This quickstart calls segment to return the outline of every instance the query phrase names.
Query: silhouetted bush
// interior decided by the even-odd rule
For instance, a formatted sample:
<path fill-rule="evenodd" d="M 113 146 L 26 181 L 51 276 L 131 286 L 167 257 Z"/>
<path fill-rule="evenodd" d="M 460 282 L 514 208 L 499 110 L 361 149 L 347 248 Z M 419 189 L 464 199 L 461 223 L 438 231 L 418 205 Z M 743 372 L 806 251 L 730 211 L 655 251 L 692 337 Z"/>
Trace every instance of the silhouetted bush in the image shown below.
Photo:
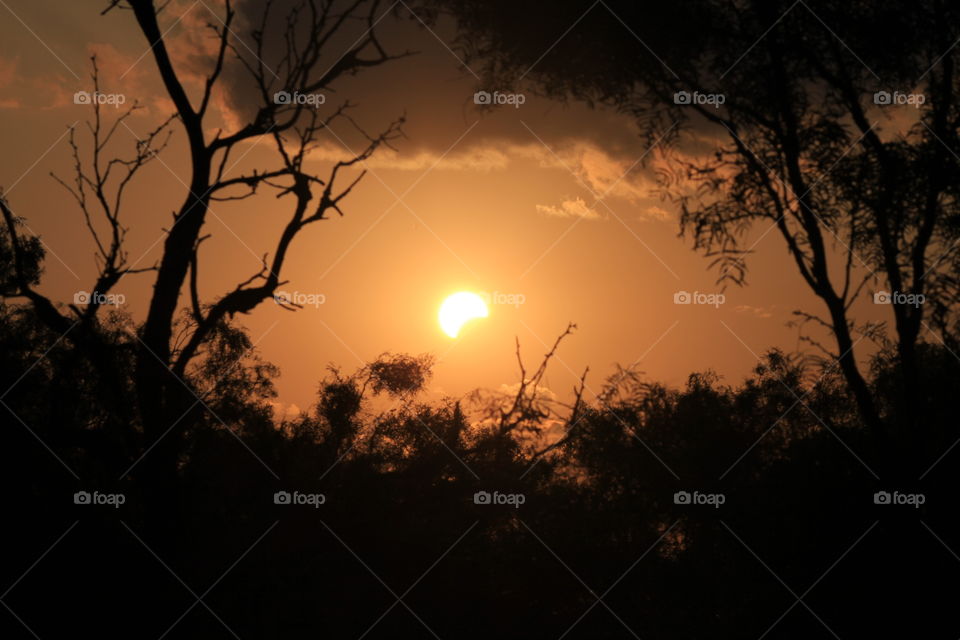
<path fill-rule="evenodd" d="M 908 634 L 916 611 L 924 611 L 926 630 L 948 623 L 955 589 L 932 573 L 954 574 L 956 468 L 949 446 L 958 436 L 953 410 L 959 362 L 943 347 L 926 345 L 922 351 L 930 441 L 912 440 L 897 424 L 904 407 L 883 406 L 892 439 L 880 442 L 861 424 L 841 377 L 832 371 L 814 371 L 773 350 L 744 382 L 732 386 L 713 373 L 692 374 L 684 388 L 671 389 L 624 370 L 610 378 L 595 401 L 580 399 L 564 420 L 527 386 L 491 405 L 475 396 L 425 405 L 420 399 L 432 359 L 388 354 L 349 375 L 333 369 L 320 385 L 316 406 L 295 418 L 275 418 L 270 403 L 276 369 L 258 359 L 242 329 L 225 325 L 207 342 L 205 358 L 188 379 L 202 407 L 187 433 L 175 488 L 177 520 L 172 540 L 150 538 L 149 504 L 135 470 L 150 449 L 135 423 L 121 424 L 116 417 L 134 414 L 131 396 L 109 397 L 103 372 L 32 322 L 29 311 L 6 304 L 0 311 L 0 347 L 6 355 L 3 442 L 8 541 L 2 569 L 11 589 L 4 601 L 41 638 L 92 628 L 105 637 L 139 636 L 216 637 L 233 632 L 243 638 L 361 637 L 426 637 L 483 638 L 566 637 L 758 637 L 774 624 L 771 637 L 857 636 L 894 630 Z M 128 385 L 131 337 L 127 320 L 118 317 L 97 336 Z M 881 399 L 899 382 L 894 360 L 881 355 L 874 362 L 872 384 Z M 124 494 L 121 506 L 73 504 L 75 491 Z M 920 506 L 874 504 L 875 491 L 923 494 Z M 46 615 L 51 602 L 68 602 L 64 615 Z M 189 613 L 180 620 L 167 614 L 173 602 Z M 29 632 L 12 617 L 9 638 Z M 30 572 L 30 563 L 53 547 Z"/>

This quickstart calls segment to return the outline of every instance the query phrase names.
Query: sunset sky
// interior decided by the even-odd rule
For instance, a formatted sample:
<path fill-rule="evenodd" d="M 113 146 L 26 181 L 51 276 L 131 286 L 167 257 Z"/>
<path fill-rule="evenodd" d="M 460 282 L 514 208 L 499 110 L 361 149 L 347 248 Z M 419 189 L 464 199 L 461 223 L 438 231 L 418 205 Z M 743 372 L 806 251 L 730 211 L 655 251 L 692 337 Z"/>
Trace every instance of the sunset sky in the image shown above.
<path fill-rule="evenodd" d="M 400 19 L 387 15 L 378 27 L 388 51 L 417 50 L 417 54 L 365 72 L 326 95 L 325 110 L 348 99 L 357 105 L 351 116 L 370 133 L 380 132 L 397 116 L 406 115 L 405 138 L 396 142 L 397 152 L 378 152 L 367 164 L 368 174 L 343 204 L 346 216 L 313 224 L 296 239 L 284 269 L 282 290 L 323 302 L 293 313 L 266 302 L 242 320 L 265 359 L 280 366 L 279 403 L 304 408 L 313 402 L 316 385 L 331 362 L 349 371 L 385 351 L 436 354 L 433 394 L 459 396 L 477 387 L 495 388 L 516 382 L 515 336 L 529 365 L 534 363 L 570 321 L 578 325 L 547 378 L 550 389 L 565 395 L 589 364 L 588 388 L 596 391 L 616 364 L 637 366 L 652 380 L 680 385 L 691 372 L 713 368 L 732 384 L 740 381 L 767 348 L 799 349 L 798 328 L 786 326 L 794 309 L 822 311 L 783 250 L 783 240 L 765 227 L 750 231 L 755 245 L 746 288 L 727 287 L 722 306 L 674 304 L 675 292 L 719 293 L 709 262 L 679 235 L 677 208 L 656 193 L 662 150 L 645 145 L 629 116 L 576 103 L 562 104 L 525 93 L 523 105 L 478 109 L 473 92 L 486 88 L 456 52 L 452 25 L 444 21 L 430 29 L 399 2 Z M 95 275 L 94 248 L 77 205 L 49 173 L 72 180 L 67 128 L 76 124 L 82 153 L 89 153 L 88 106 L 74 104 L 74 91 L 92 90 L 90 56 L 97 53 L 103 92 L 139 101 L 145 108 L 117 129 L 112 148 L 125 153 L 172 110 L 144 41 L 127 11 L 99 15 L 102 3 L 61 3 L 51 12 L 46 1 L 1 0 L 0 36 L 5 44 L 0 62 L 0 125 L 7 152 L 0 156 L 0 182 L 12 207 L 42 239 L 48 249 L 42 291 L 65 303 L 92 286 Z M 246 201 L 213 203 L 201 256 L 201 297 L 209 303 L 260 269 L 260 257 L 271 251 L 287 217 L 290 203 L 267 192 Z M 185 196 L 188 164 L 182 131 L 175 124 L 170 145 L 131 188 L 124 216 L 130 261 L 147 267 L 160 257 L 164 231 Z M 200 79 L 212 43 L 203 26 L 222 10 L 215 0 L 171 1 L 162 19 L 178 68 Z M 523 304 L 492 304 L 489 317 L 469 323 L 455 340 L 438 327 L 437 310 L 444 297 L 458 291 L 495 293 Z M 312 156 L 318 172 L 362 147 L 360 137 L 341 122 Z M 141 320 L 155 274 L 131 275 L 116 288 L 134 317 Z M 249 106 L 241 86 L 217 97 L 218 120 L 229 129 Z M 249 144 L 228 176 L 276 162 L 271 144 Z M 868 294 L 855 307 L 858 320 L 887 318 L 887 309 L 873 305 Z M 687 153 L 710 151 L 711 140 L 706 134 Z M 870 353 L 866 340 L 857 350 L 861 358 Z"/>

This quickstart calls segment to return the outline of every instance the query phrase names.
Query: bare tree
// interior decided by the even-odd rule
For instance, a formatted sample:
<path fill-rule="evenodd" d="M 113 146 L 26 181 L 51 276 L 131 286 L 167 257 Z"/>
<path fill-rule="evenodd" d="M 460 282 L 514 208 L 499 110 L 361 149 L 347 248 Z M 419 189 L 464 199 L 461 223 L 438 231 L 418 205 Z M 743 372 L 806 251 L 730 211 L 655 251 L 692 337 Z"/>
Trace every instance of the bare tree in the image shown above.
<path fill-rule="evenodd" d="M 275 294 L 291 244 L 303 228 L 336 212 L 343 216 L 343 202 L 363 176 L 362 163 L 401 135 L 402 116 L 376 134 L 368 134 L 349 116 L 350 101 L 321 110 L 314 104 L 276 99 L 274 94 L 315 94 L 328 90 L 337 80 L 412 53 L 389 54 L 376 38 L 375 27 L 386 11 L 380 0 L 304 0 L 293 3 L 265 0 L 248 45 L 237 36 L 238 14 L 230 0 L 225 1 L 222 14 L 206 25 L 218 42 L 199 99 L 190 99 L 181 71 L 176 68 L 158 18 L 167 6 L 148 0 L 111 0 L 104 11 L 130 10 L 145 39 L 163 85 L 177 111 L 137 142 L 131 156 L 108 158 L 108 144 L 139 105 L 135 104 L 109 123 L 96 100 L 92 101 L 93 119 L 88 125 L 93 151 L 85 162 L 75 132 L 70 133 L 75 169 L 72 180 L 56 179 L 72 193 L 96 246 L 99 273 L 91 290 L 97 294 L 88 306 L 69 305 L 63 310 L 37 291 L 23 254 L 30 238 L 22 238 L 16 217 L 4 200 L 3 213 L 14 251 L 17 295 L 27 297 L 45 323 L 97 359 L 97 345 L 86 338 L 96 334 L 101 301 L 124 277 L 143 272 L 156 273 L 148 310 L 134 347 L 136 412 L 133 429 L 142 431 L 140 450 L 149 452 L 137 470 L 146 495 L 155 507 L 154 524 L 160 528 L 172 526 L 172 496 L 184 432 L 204 413 L 190 382 L 190 366 L 202 353 L 202 345 L 234 314 L 248 312 Z M 211 201 L 244 200 L 267 188 L 289 207 L 273 251 L 263 257 L 263 267 L 209 303 L 199 295 L 200 249 Z M 189 152 L 189 186 L 166 234 L 160 261 L 149 268 L 129 267 L 125 247 L 126 228 L 121 215 L 126 190 L 139 172 L 165 148 L 175 125 L 183 129 Z M 224 78 L 229 68 L 253 85 L 258 105 L 248 120 L 234 130 L 207 135 L 215 91 L 228 90 Z M 315 175 L 304 164 L 324 132 L 335 122 L 346 123 L 367 139 L 362 148 L 333 164 L 324 176 Z M 259 138 L 271 139 L 277 158 L 274 165 L 237 176 L 227 176 L 231 158 L 241 145 Z M 356 26 L 363 32 L 348 48 L 337 50 L 338 40 Z M 185 291 L 189 293 L 187 319 L 178 319 Z M 99 91 L 97 64 L 93 61 L 93 83 Z"/>

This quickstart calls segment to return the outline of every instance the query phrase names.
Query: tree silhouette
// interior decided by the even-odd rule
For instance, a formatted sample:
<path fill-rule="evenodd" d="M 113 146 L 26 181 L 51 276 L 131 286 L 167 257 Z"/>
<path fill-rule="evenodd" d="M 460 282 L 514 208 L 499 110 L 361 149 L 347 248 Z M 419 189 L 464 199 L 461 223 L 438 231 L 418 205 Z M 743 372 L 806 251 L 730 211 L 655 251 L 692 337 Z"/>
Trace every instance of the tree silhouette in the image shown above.
<path fill-rule="evenodd" d="M 648 143 L 672 143 L 675 151 L 661 176 L 662 195 L 676 199 L 682 211 L 681 230 L 715 263 L 720 281 L 744 284 L 747 276 L 747 260 L 757 242 L 747 232 L 767 233 L 775 228 L 803 281 L 823 301 L 825 316 L 805 310 L 801 319 L 827 327 L 836 340 L 833 350 L 807 338 L 840 365 L 863 418 L 879 435 L 884 429 L 879 409 L 856 359 L 858 335 L 876 335 L 875 327 L 856 323 L 850 307 L 871 283 L 908 296 L 926 296 L 925 305 L 893 301 L 894 342 L 903 377 L 903 403 L 913 408 L 912 436 L 925 438 L 917 349 L 925 316 L 946 336 L 956 334 L 957 216 L 958 152 L 957 125 L 960 112 L 954 43 L 960 35 L 955 8 L 941 3 L 741 2 L 709 0 L 672 5 L 652 2 L 554 3 L 546 13 L 535 3 L 442 0 L 428 4 L 450 11 L 459 22 L 464 52 L 485 68 L 488 87 L 527 86 L 553 97 L 580 99 L 611 106 L 636 118 Z M 911 99 L 918 108 L 892 122 L 884 111 L 889 97 Z M 716 142 L 715 151 L 691 142 L 705 137 Z"/>
<path fill-rule="evenodd" d="M 323 112 L 302 101 L 277 99 L 275 94 L 315 94 L 329 89 L 337 80 L 408 55 L 388 53 L 377 40 L 374 25 L 382 10 L 380 1 L 351 3 L 345 11 L 331 3 L 310 1 L 296 4 L 268 1 L 258 21 L 240 26 L 251 31 L 252 49 L 235 36 L 238 14 L 231 1 L 225 3 L 222 18 L 209 26 L 218 43 L 201 94 L 192 100 L 172 60 L 157 15 L 166 8 L 148 0 L 112 1 L 104 11 L 130 9 L 176 112 L 136 144 L 132 156 L 108 158 L 111 137 L 138 106 L 107 122 L 97 101 L 92 102 L 91 146 L 93 150 L 90 165 L 82 163 L 77 138 L 71 133 L 76 175 L 70 183 L 59 180 L 74 196 L 96 244 L 100 271 L 91 291 L 106 297 L 121 279 L 143 270 L 157 274 L 147 314 L 135 340 L 135 403 L 117 416 L 143 429 L 137 449 L 153 448 L 136 470 L 154 505 L 152 526 L 163 539 L 176 525 L 176 510 L 170 492 L 185 445 L 184 435 L 206 410 L 198 400 L 198 385 L 190 380 L 192 363 L 231 316 L 248 312 L 273 296 L 280 283 L 283 264 L 300 230 L 334 212 L 343 215 L 342 203 L 363 176 L 363 171 L 344 185 L 344 174 L 400 135 L 401 117 L 376 135 L 367 135 L 349 116 L 349 101 Z M 248 198 L 260 189 L 271 189 L 289 206 L 288 215 L 268 263 L 265 255 L 262 269 L 208 304 L 199 299 L 198 276 L 210 202 Z M 158 264 L 148 269 L 131 269 L 126 265 L 125 234 L 121 211 L 127 186 L 165 147 L 174 122 L 187 139 L 189 178 L 181 207 L 174 214 Z M 34 239 L 22 239 L 13 214 L 5 203 L 3 210 L 14 251 L 15 295 L 28 297 L 39 318 L 105 371 L 116 367 L 104 361 L 108 350 L 99 338 L 101 304 L 71 305 L 63 312 L 35 289 L 36 275 L 26 254 L 36 251 Z M 250 117 L 235 130 L 208 134 L 214 92 L 222 87 L 226 70 L 243 73 L 257 104 Z M 346 122 L 366 136 L 367 144 L 356 153 L 333 164 L 324 178 L 304 168 L 305 154 L 333 122 Z M 273 141 L 277 156 L 275 165 L 234 177 L 225 175 L 238 146 L 263 136 Z M 328 68 L 330 42 L 358 20 L 366 26 L 362 36 Z M 92 220 L 101 218 L 110 230 L 107 238 L 99 237 Z M 178 317 L 183 294 L 189 292 L 190 316 Z M 95 59 L 92 80 L 99 91 L 99 78 Z M 114 386 L 115 397 L 130 397 L 120 386 Z"/>

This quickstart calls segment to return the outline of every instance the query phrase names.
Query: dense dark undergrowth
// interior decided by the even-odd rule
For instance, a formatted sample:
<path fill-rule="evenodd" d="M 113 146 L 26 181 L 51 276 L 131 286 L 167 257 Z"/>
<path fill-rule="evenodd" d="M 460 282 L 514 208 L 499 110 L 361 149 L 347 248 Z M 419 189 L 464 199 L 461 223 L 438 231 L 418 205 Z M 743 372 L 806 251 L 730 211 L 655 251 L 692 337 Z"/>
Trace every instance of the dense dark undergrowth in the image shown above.
<path fill-rule="evenodd" d="M 316 407 L 294 419 L 275 419 L 270 403 L 275 368 L 258 360 L 242 330 L 223 326 L 188 379 L 199 405 L 188 413 L 178 472 L 162 508 L 143 490 L 140 471 L 156 443 L 144 441 L 133 399 L 129 386 L 133 333 L 119 316 L 101 331 L 113 368 L 107 373 L 40 328 L 27 311 L 7 306 L 0 317 L 5 414 L 2 437 L 7 543 L 3 569 L 8 636 L 51 638 L 89 632 L 111 637 L 183 637 L 298 638 L 302 637 L 611 638 L 778 637 L 862 637 L 868 633 L 917 630 L 957 632 L 950 612 L 957 595 L 958 541 L 954 408 L 960 362 L 944 347 L 925 346 L 922 352 L 926 406 L 915 413 L 884 405 L 886 431 L 877 434 L 862 426 L 838 373 L 799 365 L 778 351 L 770 352 L 749 378 L 732 387 L 711 373 L 694 374 L 680 390 L 647 382 L 633 372 L 619 372 L 593 400 L 582 396 L 569 408 L 550 401 L 539 384 L 549 358 L 511 398 L 487 394 L 429 404 L 417 399 L 429 379 L 430 358 L 388 355 L 351 374 L 333 371 L 321 383 Z M 895 397 L 898 372 L 880 355 L 871 380 L 878 398 Z M 86 492 L 106 504 L 75 504 L 75 493 Z"/>

